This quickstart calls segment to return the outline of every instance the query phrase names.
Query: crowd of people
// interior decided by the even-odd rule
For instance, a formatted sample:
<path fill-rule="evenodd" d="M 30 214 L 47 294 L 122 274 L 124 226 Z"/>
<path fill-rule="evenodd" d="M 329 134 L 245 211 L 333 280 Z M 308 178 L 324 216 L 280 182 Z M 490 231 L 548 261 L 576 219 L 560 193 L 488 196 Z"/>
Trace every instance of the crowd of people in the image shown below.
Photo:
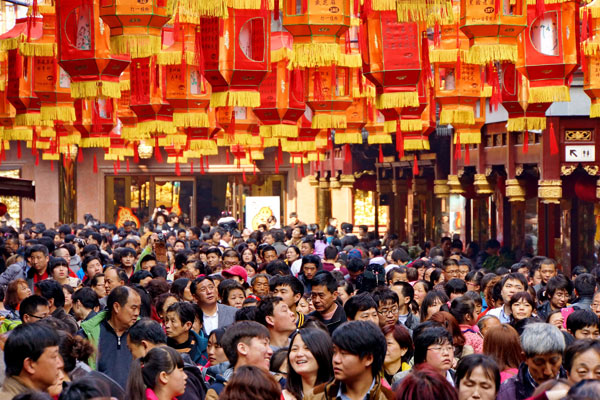
<path fill-rule="evenodd" d="M 0 228 L 0 347 L 4 364 L 0 367 L 1 399 L 82 399 L 105 398 L 141 400 L 201 399 L 256 400 L 395 399 L 448 400 L 600 399 L 600 267 L 589 270 L 578 266 L 566 275 L 553 259 L 538 256 L 524 257 L 511 265 L 499 261 L 500 243 L 493 239 L 480 246 L 449 237 L 410 246 L 391 233 L 382 238 L 361 225 L 356 236 L 352 224 L 330 220 L 326 227 L 302 223 L 294 212 L 280 229 L 275 219 L 253 231 L 239 228 L 236 221 L 226 216 L 215 222 L 206 216 L 201 226 L 184 227 L 176 215 L 157 208 L 150 222 L 141 227 L 126 221 L 121 228 L 88 218 L 86 224 L 48 226 L 25 219 L 20 229 Z"/>

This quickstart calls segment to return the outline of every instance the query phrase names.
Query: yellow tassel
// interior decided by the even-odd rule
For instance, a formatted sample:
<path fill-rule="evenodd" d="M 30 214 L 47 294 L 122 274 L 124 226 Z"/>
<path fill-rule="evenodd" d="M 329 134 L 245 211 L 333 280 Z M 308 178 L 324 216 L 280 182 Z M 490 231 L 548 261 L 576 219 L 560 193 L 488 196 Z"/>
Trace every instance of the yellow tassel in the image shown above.
<path fill-rule="evenodd" d="M 384 124 L 384 131 L 385 133 L 389 133 L 396 132 L 397 126 L 397 125 L 396 121 L 392 120 L 393 121 L 385 121 Z"/>
<path fill-rule="evenodd" d="M 48 141 L 36 141 L 36 148 L 40 150 L 46 150 L 50 148 L 50 142 Z M 31 140 L 26 142 L 26 147 L 28 148 L 32 148 L 32 142 Z"/>
<path fill-rule="evenodd" d="M 288 66 L 289 69 L 293 69 L 298 67 L 303 68 L 312 68 L 320 66 L 329 66 L 335 63 L 337 63 L 340 56 L 340 46 L 336 43 L 294 43 L 292 52 Z"/>
<path fill-rule="evenodd" d="M 285 59 L 289 59 L 291 55 L 292 51 L 286 47 L 282 47 L 276 50 L 272 51 L 271 52 L 271 62 L 278 62 Z"/>
<path fill-rule="evenodd" d="M 373 0 L 372 3 L 372 9 L 375 11 L 392 11 L 396 10 L 396 0 Z"/>
<path fill-rule="evenodd" d="M 354 68 L 358 68 L 362 66 L 362 58 L 360 54 L 347 54 L 341 53 L 339 57 L 338 65 L 342 67 Z"/>
<path fill-rule="evenodd" d="M 214 92 L 211 94 L 210 107 L 213 108 L 229 106 L 232 107 L 260 107 L 260 93 L 252 91 L 230 91 L 228 92 Z"/>
<path fill-rule="evenodd" d="M 143 58 L 152 56 L 159 53 L 161 49 L 161 39 L 159 36 L 141 35 L 121 35 L 117 36 L 112 36 L 110 39 L 111 52 L 114 54 L 129 54 L 133 58 Z"/>
<path fill-rule="evenodd" d="M 544 3 L 547 4 L 556 4 L 565 3 L 571 0 L 545 0 Z M 527 0 L 527 5 L 534 5 L 536 4 L 536 0 Z"/>
<path fill-rule="evenodd" d="M 593 56 L 597 55 L 600 48 L 600 43 L 593 41 L 591 40 L 593 39 L 589 39 L 583 42 L 582 43 L 582 50 L 585 55 L 589 56 Z"/>
<path fill-rule="evenodd" d="M 483 87 L 481 97 L 485 97 L 488 98 L 492 96 L 492 87 L 487 85 Z"/>
<path fill-rule="evenodd" d="M 162 137 L 159 138 L 158 141 L 159 146 L 165 147 L 166 146 L 184 146 L 187 142 L 187 135 L 186 135 L 172 134 L 174 135 L 169 135 Z"/>
<path fill-rule="evenodd" d="M 204 0 L 200 1 L 188 0 L 167 0 L 167 8 L 169 11 L 169 15 L 175 15 L 174 11 L 176 6 L 178 7 L 181 14 L 185 14 L 196 13 L 203 17 L 216 17 L 226 19 L 228 16 L 227 0 Z"/>
<path fill-rule="evenodd" d="M 139 122 L 137 126 L 140 134 L 152 133 L 167 134 L 174 134 L 177 132 L 177 128 L 173 125 L 172 121 L 154 120 Z"/>
<path fill-rule="evenodd" d="M 259 129 L 261 137 L 268 138 L 293 138 L 298 137 L 298 129 L 297 125 L 277 124 L 275 125 L 261 125 Z"/>
<path fill-rule="evenodd" d="M 262 0 L 228 0 L 228 6 L 234 9 L 250 9 L 257 10 L 261 9 L 262 4 Z M 273 7 L 272 5 L 270 9 L 274 8 Z"/>
<path fill-rule="evenodd" d="M 260 150 L 256 149 L 252 149 L 250 152 L 253 160 L 264 160 L 264 152 Z"/>
<path fill-rule="evenodd" d="M 38 133 L 40 138 L 53 138 L 56 136 L 56 132 L 53 128 L 49 127 L 42 127 L 39 131 Z"/>
<path fill-rule="evenodd" d="M 60 159 L 60 154 L 58 153 L 49 153 L 43 152 L 42 155 L 42 160 L 47 160 L 47 161 L 51 160 L 56 161 Z"/>
<path fill-rule="evenodd" d="M 40 125 L 41 119 L 41 115 L 38 111 L 34 113 L 29 113 L 17 114 L 15 117 L 15 125 L 20 126 L 31 126 Z"/>
<path fill-rule="evenodd" d="M 123 161 L 124 159 L 124 157 L 120 155 L 108 153 L 105 153 L 104 156 L 104 160 L 107 161 L 118 161 L 116 160 Z"/>
<path fill-rule="evenodd" d="M 72 105 L 66 104 L 63 104 L 55 106 L 46 106 L 42 105 L 40 110 L 41 116 L 41 121 L 44 122 L 48 121 L 52 122 L 54 121 L 71 122 L 76 120 L 76 116 L 75 109 Z"/>
<path fill-rule="evenodd" d="M 319 129 L 336 128 L 345 129 L 347 125 L 346 115 L 322 114 L 318 113 L 313 116 L 312 123 L 312 129 Z"/>
<path fill-rule="evenodd" d="M 57 43 L 47 43 L 25 42 L 21 42 L 19 45 L 19 51 L 21 55 L 30 57 L 34 56 L 41 57 L 52 57 L 56 56 L 57 52 Z"/>
<path fill-rule="evenodd" d="M 512 63 L 516 63 L 518 50 L 517 45 L 503 44 L 491 44 L 479 45 L 475 44 L 469 48 L 469 52 L 465 61 L 469 64 L 484 65 L 494 61 L 508 61 Z"/>
<path fill-rule="evenodd" d="M 592 103 L 590 109 L 590 118 L 596 118 L 600 117 L 600 103 Z"/>
<path fill-rule="evenodd" d="M 336 131 L 334 137 L 335 144 L 362 144 L 362 136 L 361 132 L 348 132 Z"/>
<path fill-rule="evenodd" d="M 264 138 L 262 142 L 263 142 L 263 147 L 265 148 L 274 147 L 278 147 L 280 139 L 278 138 Z M 280 140 L 284 140 L 286 139 L 282 139 Z"/>
<path fill-rule="evenodd" d="M 195 151 L 216 150 L 218 151 L 216 142 L 214 140 L 208 139 L 202 139 L 200 140 L 191 140 L 189 149 Z"/>
<path fill-rule="evenodd" d="M 530 130 L 542 130 L 546 129 L 546 118 L 544 117 L 526 117 L 526 121 L 527 129 Z"/>
<path fill-rule="evenodd" d="M 53 5 L 38 5 L 38 12 L 43 15 L 46 14 L 46 15 L 50 14 L 55 14 L 55 6 Z"/>
<path fill-rule="evenodd" d="M 470 144 L 481 144 L 481 131 L 473 129 L 468 129 L 462 130 L 458 129 L 457 134 L 460 134 L 460 141 L 461 145 Z M 456 144 L 457 135 L 455 134 L 453 143 Z"/>
<path fill-rule="evenodd" d="M 388 134 L 373 134 L 372 136 L 370 133 L 367 139 L 369 145 L 380 144 L 392 144 L 392 136 Z"/>
<path fill-rule="evenodd" d="M 85 148 L 106 148 L 110 147 L 110 138 L 107 136 L 104 136 L 100 137 L 90 137 L 82 138 L 80 143 L 80 147 Z"/>
<path fill-rule="evenodd" d="M 120 82 L 102 81 L 79 81 L 77 82 L 71 82 L 71 96 L 75 99 L 85 98 L 85 99 L 101 97 L 110 98 L 121 98 Z"/>
<path fill-rule="evenodd" d="M 5 150 L 10 150 L 10 142 L 5 140 L 2 142 L 4 142 L 4 146 Z"/>
<path fill-rule="evenodd" d="M 123 126 L 121 132 L 121 137 L 130 141 L 137 140 L 147 140 L 151 138 L 150 132 L 141 132 L 136 125 L 132 126 Z"/>
<path fill-rule="evenodd" d="M 526 118 L 524 117 L 520 117 L 516 118 L 509 118 L 506 125 L 508 133 L 509 132 L 521 132 L 525 130 L 526 128 Z"/>
<path fill-rule="evenodd" d="M 14 38 L 4 39 L 0 40 L 0 50 L 3 51 L 13 50 L 18 48 L 19 44 L 25 37 L 23 34 L 20 35 Z"/>
<path fill-rule="evenodd" d="M 426 138 L 404 138 L 404 150 L 409 151 L 428 150 L 430 149 L 429 140 Z M 461 135 L 461 139 L 462 141 L 462 137 Z"/>
<path fill-rule="evenodd" d="M 475 117 L 473 109 L 467 110 L 446 110 L 442 109 L 440 116 L 440 124 L 444 125 L 451 124 L 462 124 L 471 125 L 475 124 Z"/>
<path fill-rule="evenodd" d="M 120 91 L 130 91 L 131 89 L 130 84 L 130 80 L 124 80 L 119 82 L 119 87 Z"/>
<path fill-rule="evenodd" d="M 175 112 L 173 115 L 173 122 L 174 126 L 188 128 L 186 127 L 198 128 L 202 128 L 209 127 L 209 121 L 207 113 L 199 112 L 191 112 L 179 113 Z"/>
<path fill-rule="evenodd" d="M 587 11 L 588 9 L 591 10 L 591 16 L 594 18 L 599 18 L 600 16 L 600 7 L 595 7 L 589 6 L 587 7 L 581 7 L 580 10 L 580 17 L 583 18 L 583 13 Z"/>
<path fill-rule="evenodd" d="M 314 151 L 317 149 L 317 145 L 315 141 L 288 141 L 290 140 L 283 141 L 283 139 L 281 143 L 282 151 L 291 152 L 295 152 Z"/>
<path fill-rule="evenodd" d="M 431 2 L 406 0 L 399 0 L 397 6 L 397 14 L 398 22 L 426 22 L 427 25 L 432 25 L 436 22 L 443 22 L 442 26 L 452 23 L 454 20 L 451 1 L 435 1 Z"/>
<path fill-rule="evenodd" d="M 445 63 L 456 62 L 457 60 L 458 49 L 437 49 L 430 47 L 429 53 L 430 63 Z"/>
<path fill-rule="evenodd" d="M 354 98 L 369 98 L 374 99 L 376 96 L 376 90 L 374 86 L 370 85 L 363 85 L 363 90 L 361 93 L 359 87 L 353 87 L 352 96 Z"/>
<path fill-rule="evenodd" d="M 402 119 L 400 122 L 401 130 L 404 132 L 410 132 L 421 131 L 423 125 L 422 120 L 418 119 Z"/>
<path fill-rule="evenodd" d="M 156 61 L 158 65 L 177 65 L 181 64 L 182 59 L 182 55 L 180 51 L 161 51 L 157 56 Z"/>
<path fill-rule="evenodd" d="M 4 129 L 3 136 L 3 140 L 12 140 L 31 141 L 33 136 L 32 128 L 13 128 L 11 129 Z"/>
<path fill-rule="evenodd" d="M 387 109 L 403 107 L 418 107 L 419 105 L 418 93 L 415 91 L 411 91 L 409 92 L 400 92 L 384 93 L 378 96 L 376 102 L 376 109 Z"/>
<path fill-rule="evenodd" d="M 569 86 L 554 86 L 532 87 L 529 88 L 529 96 L 528 101 L 531 103 L 540 103 L 563 102 L 570 102 L 570 97 Z"/>
<path fill-rule="evenodd" d="M 112 147 L 110 148 L 109 149 L 109 154 L 114 155 L 129 157 L 133 157 L 134 153 L 133 148 L 126 147 L 122 147 L 116 148 Z"/>
<path fill-rule="evenodd" d="M 81 135 L 77 132 L 64 137 L 61 137 L 60 143 L 64 145 L 79 145 L 81 140 Z"/>

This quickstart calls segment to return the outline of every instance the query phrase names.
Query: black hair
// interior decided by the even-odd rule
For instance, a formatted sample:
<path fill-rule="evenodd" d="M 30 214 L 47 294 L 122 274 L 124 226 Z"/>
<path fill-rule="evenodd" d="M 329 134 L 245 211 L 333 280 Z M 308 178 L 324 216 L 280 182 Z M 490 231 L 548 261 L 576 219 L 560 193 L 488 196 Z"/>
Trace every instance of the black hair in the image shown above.
<path fill-rule="evenodd" d="M 32 324 L 23 324 L 16 327 L 11 333 L 6 341 L 4 348 L 4 359 L 6 367 L 6 376 L 17 376 L 21 373 L 25 359 L 29 358 L 36 362 L 47 347 L 59 346 L 59 338 L 56 332 L 45 324 L 30 323 Z"/>
<path fill-rule="evenodd" d="M 469 271 L 465 277 L 465 282 L 469 282 L 474 281 L 476 285 L 480 286 L 481 288 L 482 279 L 484 275 L 482 271 L 476 270 L 478 271 Z"/>
<path fill-rule="evenodd" d="M 600 329 L 600 324 L 598 316 L 590 310 L 586 309 L 580 309 L 576 310 L 568 316 L 566 323 L 567 330 L 569 330 L 573 336 L 575 332 L 586 327 L 591 326 L 596 327 Z"/>
<path fill-rule="evenodd" d="M 485 375 L 493 381 L 495 385 L 495 393 L 498 393 L 500 386 L 501 380 L 499 367 L 498 366 L 494 359 L 489 356 L 481 354 L 471 354 L 462 358 L 457 365 L 455 377 L 456 387 L 459 389 L 462 379 L 466 377 L 468 379 L 476 368 L 480 366 L 483 370 Z"/>
<path fill-rule="evenodd" d="M 528 287 L 527 280 L 525 276 L 523 274 L 519 273 L 509 273 L 504 276 L 500 282 L 500 288 L 502 289 L 505 285 L 508 280 L 517 280 L 523 285 L 524 291 L 526 291 Z"/>
<path fill-rule="evenodd" d="M 554 295 L 557 290 L 566 290 L 570 297 L 572 293 L 573 289 L 573 284 L 568 278 L 563 275 L 558 275 L 549 279 L 546 285 L 546 293 L 548 298 L 550 298 Z"/>
<path fill-rule="evenodd" d="M 181 355 L 173 348 L 166 346 L 159 346 L 151 349 L 145 356 L 133 361 L 130 368 L 129 377 L 127 383 L 127 398 L 131 400 L 146 400 L 145 392 L 147 388 L 154 389 L 158 381 L 158 375 L 163 371 L 169 374 L 177 368 L 183 368 L 184 364 Z"/>
<path fill-rule="evenodd" d="M 232 367 L 236 366 L 238 358 L 237 346 L 239 342 L 249 343 L 252 338 L 268 338 L 270 337 L 268 329 L 266 327 L 255 321 L 239 321 L 228 327 L 222 339 L 222 347 Z"/>
<path fill-rule="evenodd" d="M 88 286 L 90 287 L 94 287 L 98 286 L 98 280 L 99 278 L 103 278 L 105 277 L 104 273 L 100 273 L 95 275 L 94 276 L 91 280 L 90 280 L 85 283 L 90 285 Z"/>
<path fill-rule="evenodd" d="M 344 311 L 346 315 L 349 320 L 354 320 L 357 313 L 361 311 L 365 311 L 373 308 L 377 311 L 378 305 L 373 299 L 372 295 L 367 292 L 363 292 L 349 298 L 344 305 Z"/>
<path fill-rule="evenodd" d="M 144 279 L 149 278 L 153 278 L 152 274 L 148 271 L 144 270 L 139 270 L 135 272 L 134 272 L 130 279 L 130 283 L 133 284 L 138 284 Z"/>
<path fill-rule="evenodd" d="M 330 272 L 326 271 L 320 271 L 312 278 L 312 288 L 314 289 L 315 286 L 325 286 L 330 293 L 333 293 L 337 291 L 338 284 L 336 279 Z"/>
<path fill-rule="evenodd" d="M 265 268 L 265 272 L 268 274 L 272 276 L 281 275 L 292 275 L 290 268 L 284 261 L 280 260 L 275 260 L 268 263 Z"/>
<path fill-rule="evenodd" d="M 242 321 L 255 321 L 257 309 L 256 305 L 259 301 L 253 297 L 249 297 L 244 300 L 242 308 L 237 310 L 235 316 L 235 322 Z"/>
<path fill-rule="evenodd" d="M 429 346 L 437 344 L 443 344 L 448 343 L 452 346 L 453 340 L 451 333 L 439 323 L 431 321 L 427 321 L 417 326 L 413 332 L 414 354 L 414 362 L 415 366 L 424 362 L 425 362 Z"/>
<path fill-rule="evenodd" d="M 394 286 L 403 288 L 401 290 L 403 298 L 404 297 L 409 297 L 411 303 L 414 299 L 414 289 L 412 285 L 410 283 L 402 281 L 400 281 L 393 284 L 393 286 Z"/>
<path fill-rule="evenodd" d="M 68 268 L 69 264 L 64 258 L 60 257 L 51 257 L 50 260 L 48 267 L 48 274 L 51 275 L 56 267 L 59 266 L 64 266 Z"/>
<path fill-rule="evenodd" d="M 306 264 L 313 264 L 316 266 L 317 270 L 321 270 L 322 268 L 322 264 L 321 259 L 319 256 L 312 254 L 308 254 L 310 255 L 303 256 L 302 259 L 302 267 Z"/>
<path fill-rule="evenodd" d="M 365 267 L 365 264 L 362 259 L 358 258 L 353 258 L 348 261 L 346 268 L 351 272 L 355 273 L 359 272 L 364 271 Z"/>
<path fill-rule="evenodd" d="M 284 300 L 281 297 L 268 295 L 261 298 L 261 300 L 257 303 L 257 307 L 256 312 L 255 321 L 267 327 L 269 326 L 266 320 L 266 316 L 273 316 L 275 306 Z"/>
<path fill-rule="evenodd" d="M 246 292 L 244 287 L 237 281 L 232 279 L 227 279 L 222 281 L 218 288 L 219 295 L 223 304 L 230 305 L 228 301 L 229 294 L 234 290 L 241 290 L 245 297 Z"/>
<path fill-rule="evenodd" d="M 338 251 L 336 247 L 329 245 L 324 250 L 324 259 L 329 260 L 333 260 L 338 255 Z"/>
<path fill-rule="evenodd" d="M 160 323 L 149 318 L 140 318 L 128 331 L 128 339 L 133 343 L 138 344 L 145 340 L 153 344 L 167 344 L 167 337 L 164 330 L 160 324 Z"/>
<path fill-rule="evenodd" d="M 270 281 L 270 289 L 272 293 L 276 287 L 281 286 L 289 286 L 292 291 L 294 295 L 299 294 L 304 294 L 304 286 L 301 281 L 297 278 L 293 276 L 289 275 L 277 275 L 272 277 Z"/>
<path fill-rule="evenodd" d="M 445 283 L 444 288 L 445 292 L 448 297 L 452 294 L 463 294 L 467 292 L 467 287 L 465 281 L 461 279 L 457 278 L 452 278 L 447 282 Z"/>
<path fill-rule="evenodd" d="M 201 276 L 192 281 L 190 288 L 190 290 L 193 295 L 196 295 L 196 291 L 199 284 L 206 280 L 208 280 L 214 284 L 214 280 L 212 277 L 208 276 Z"/>
<path fill-rule="evenodd" d="M 107 266 L 104 272 L 105 276 L 109 270 L 115 270 L 116 273 L 119 280 L 124 282 L 125 284 L 128 283 L 129 279 L 125 270 L 122 268 L 114 266 Z"/>
<path fill-rule="evenodd" d="M 298 399 L 302 398 L 302 378 L 293 368 L 289 360 L 289 354 L 292 350 L 295 338 L 299 335 L 319 366 L 315 385 L 319 385 L 328 382 L 333 375 L 332 363 L 333 351 L 333 347 L 331 338 L 327 332 L 317 328 L 303 328 L 298 330 L 292 335 L 288 352 L 288 375 L 286 381 L 286 389 L 289 391 Z"/>
<path fill-rule="evenodd" d="M 50 301 L 52 298 L 54 307 L 58 308 L 60 307 L 64 307 L 65 303 L 65 298 L 63 290 L 61 284 L 53 280 L 47 279 L 34 284 L 39 291 L 41 296 Z"/>
<path fill-rule="evenodd" d="M 49 252 L 48 247 L 42 244 L 36 244 L 28 248 L 28 253 L 26 253 L 26 258 L 30 256 L 35 252 L 39 252 L 43 253 L 44 256 L 48 256 Z"/>
<path fill-rule="evenodd" d="M 184 292 L 187 286 L 190 282 L 190 280 L 186 278 L 181 278 L 174 280 L 171 286 L 170 291 L 172 293 L 176 295 L 181 298 L 185 297 L 184 296 Z"/>
<path fill-rule="evenodd" d="M 72 382 L 62 390 L 59 400 L 75 400 L 101 398 L 111 398 L 111 393 L 109 385 L 102 380 L 90 377 L 83 377 Z"/>
<path fill-rule="evenodd" d="M 196 310 L 193 304 L 189 302 L 185 301 L 181 301 L 172 304 L 167 308 L 167 313 L 171 312 L 175 312 L 180 320 L 182 326 L 189 322 L 193 324 L 196 317 Z"/>
<path fill-rule="evenodd" d="M 114 306 L 114 304 L 118 304 L 122 307 L 126 305 L 130 297 L 131 293 L 138 293 L 133 289 L 126 286 L 118 286 L 111 291 L 107 298 L 107 304 L 106 308 L 107 312 L 107 319 L 111 318 Z"/>
<path fill-rule="evenodd" d="M 428 292 L 422 302 L 420 312 L 420 321 L 425 321 L 427 316 L 428 308 L 435 303 L 437 299 L 439 301 L 443 304 L 440 310 L 449 311 L 445 305 L 449 300 L 445 293 L 437 290 L 433 290 Z"/>
<path fill-rule="evenodd" d="M 580 339 L 570 344 L 566 349 L 564 353 L 563 361 L 563 365 L 566 371 L 570 374 L 573 362 L 577 356 L 592 349 L 600 356 L 600 343 L 598 340 L 588 339 Z"/>
<path fill-rule="evenodd" d="M 399 266 L 401 267 L 394 267 L 389 270 L 386 274 L 386 281 L 389 282 L 391 281 L 395 273 L 403 274 L 407 274 L 408 269 L 404 266 Z"/>
<path fill-rule="evenodd" d="M 340 349 L 355 355 L 362 359 L 366 356 L 370 355 L 374 358 L 371 367 L 371 371 L 374 378 L 378 376 L 382 368 L 387 348 L 387 342 L 380 328 L 371 322 L 359 321 L 350 321 L 342 324 L 333 332 L 332 339 L 333 344 Z"/>
<path fill-rule="evenodd" d="M 397 293 L 386 287 L 381 287 L 376 289 L 372 293 L 373 299 L 378 305 L 388 303 L 386 302 L 390 301 L 395 304 L 399 304 L 399 298 Z"/>
<path fill-rule="evenodd" d="M 36 295 L 31 295 L 23 300 L 20 304 L 19 309 L 20 316 L 22 321 L 24 315 L 33 315 L 36 311 L 39 306 L 49 306 L 48 300 L 42 296 Z"/>
<path fill-rule="evenodd" d="M 80 302 L 85 309 L 92 309 L 100 306 L 98 296 L 92 288 L 88 287 L 84 287 L 73 293 L 72 298 L 72 303 Z"/>
<path fill-rule="evenodd" d="M 593 296 L 595 292 L 596 288 L 596 281 L 593 275 L 588 273 L 584 273 L 577 276 L 574 281 L 574 286 L 577 292 L 577 296 L 589 298 Z"/>
<path fill-rule="evenodd" d="M 459 324 L 465 324 L 465 316 L 472 315 L 475 311 L 475 305 L 474 301 L 470 298 L 466 296 L 462 296 L 454 299 L 451 303 L 450 312 L 456 319 Z"/>

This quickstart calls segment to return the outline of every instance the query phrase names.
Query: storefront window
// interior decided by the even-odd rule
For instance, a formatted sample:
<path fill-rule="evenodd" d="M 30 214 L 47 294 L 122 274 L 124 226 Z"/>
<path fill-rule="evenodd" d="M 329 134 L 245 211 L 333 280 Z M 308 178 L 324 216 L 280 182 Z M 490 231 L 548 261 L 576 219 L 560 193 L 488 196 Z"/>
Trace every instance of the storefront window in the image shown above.
<path fill-rule="evenodd" d="M 376 210 L 374 198 L 374 192 L 370 191 L 356 190 L 354 194 L 354 226 L 366 225 L 370 228 L 375 227 L 375 214 Z M 384 227 L 388 225 L 389 206 L 380 206 L 378 208 L 378 221 L 379 227 Z"/>
<path fill-rule="evenodd" d="M 21 210 L 21 205 L 19 197 L 15 196 L 0 196 L 0 202 L 7 206 L 7 213 L 0 218 L 0 226 L 11 226 L 16 229 L 20 226 Z M 15 178 L 20 178 L 20 169 L 15 169 L 13 170 L 6 170 L 0 171 L 0 176 L 4 177 Z"/>

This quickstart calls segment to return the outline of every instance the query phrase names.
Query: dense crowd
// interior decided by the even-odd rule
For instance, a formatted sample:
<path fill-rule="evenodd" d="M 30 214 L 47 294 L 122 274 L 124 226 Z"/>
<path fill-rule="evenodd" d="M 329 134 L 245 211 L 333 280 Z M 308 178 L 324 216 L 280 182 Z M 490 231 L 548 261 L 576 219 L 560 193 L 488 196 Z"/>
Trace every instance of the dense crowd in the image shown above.
<path fill-rule="evenodd" d="M 176 215 L 159 208 L 142 228 L 127 220 L 122 227 L 101 223 L 87 214 L 85 224 L 47 226 L 25 219 L 19 230 L 9 227 L 0 228 L 0 345 L 3 355 L 1 399 L 80 399 L 109 398 L 138 400 L 205 399 L 242 400 L 400 399 L 449 400 L 600 399 L 600 267 L 589 270 L 579 266 L 566 275 L 553 259 L 525 254 L 518 260 L 510 259 L 493 238 L 481 246 L 445 236 L 439 243 L 402 244 L 392 232 L 381 238 L 365 226 L 355 227 L 332 219 L 326 227 L 302 223 L 294 212 L 281 229 L 273 218 L 256 230 L 239 229 L 236 221 L 226 214 L 216 221 L 206 216 L 201 226 L 184 226 Z"/>

